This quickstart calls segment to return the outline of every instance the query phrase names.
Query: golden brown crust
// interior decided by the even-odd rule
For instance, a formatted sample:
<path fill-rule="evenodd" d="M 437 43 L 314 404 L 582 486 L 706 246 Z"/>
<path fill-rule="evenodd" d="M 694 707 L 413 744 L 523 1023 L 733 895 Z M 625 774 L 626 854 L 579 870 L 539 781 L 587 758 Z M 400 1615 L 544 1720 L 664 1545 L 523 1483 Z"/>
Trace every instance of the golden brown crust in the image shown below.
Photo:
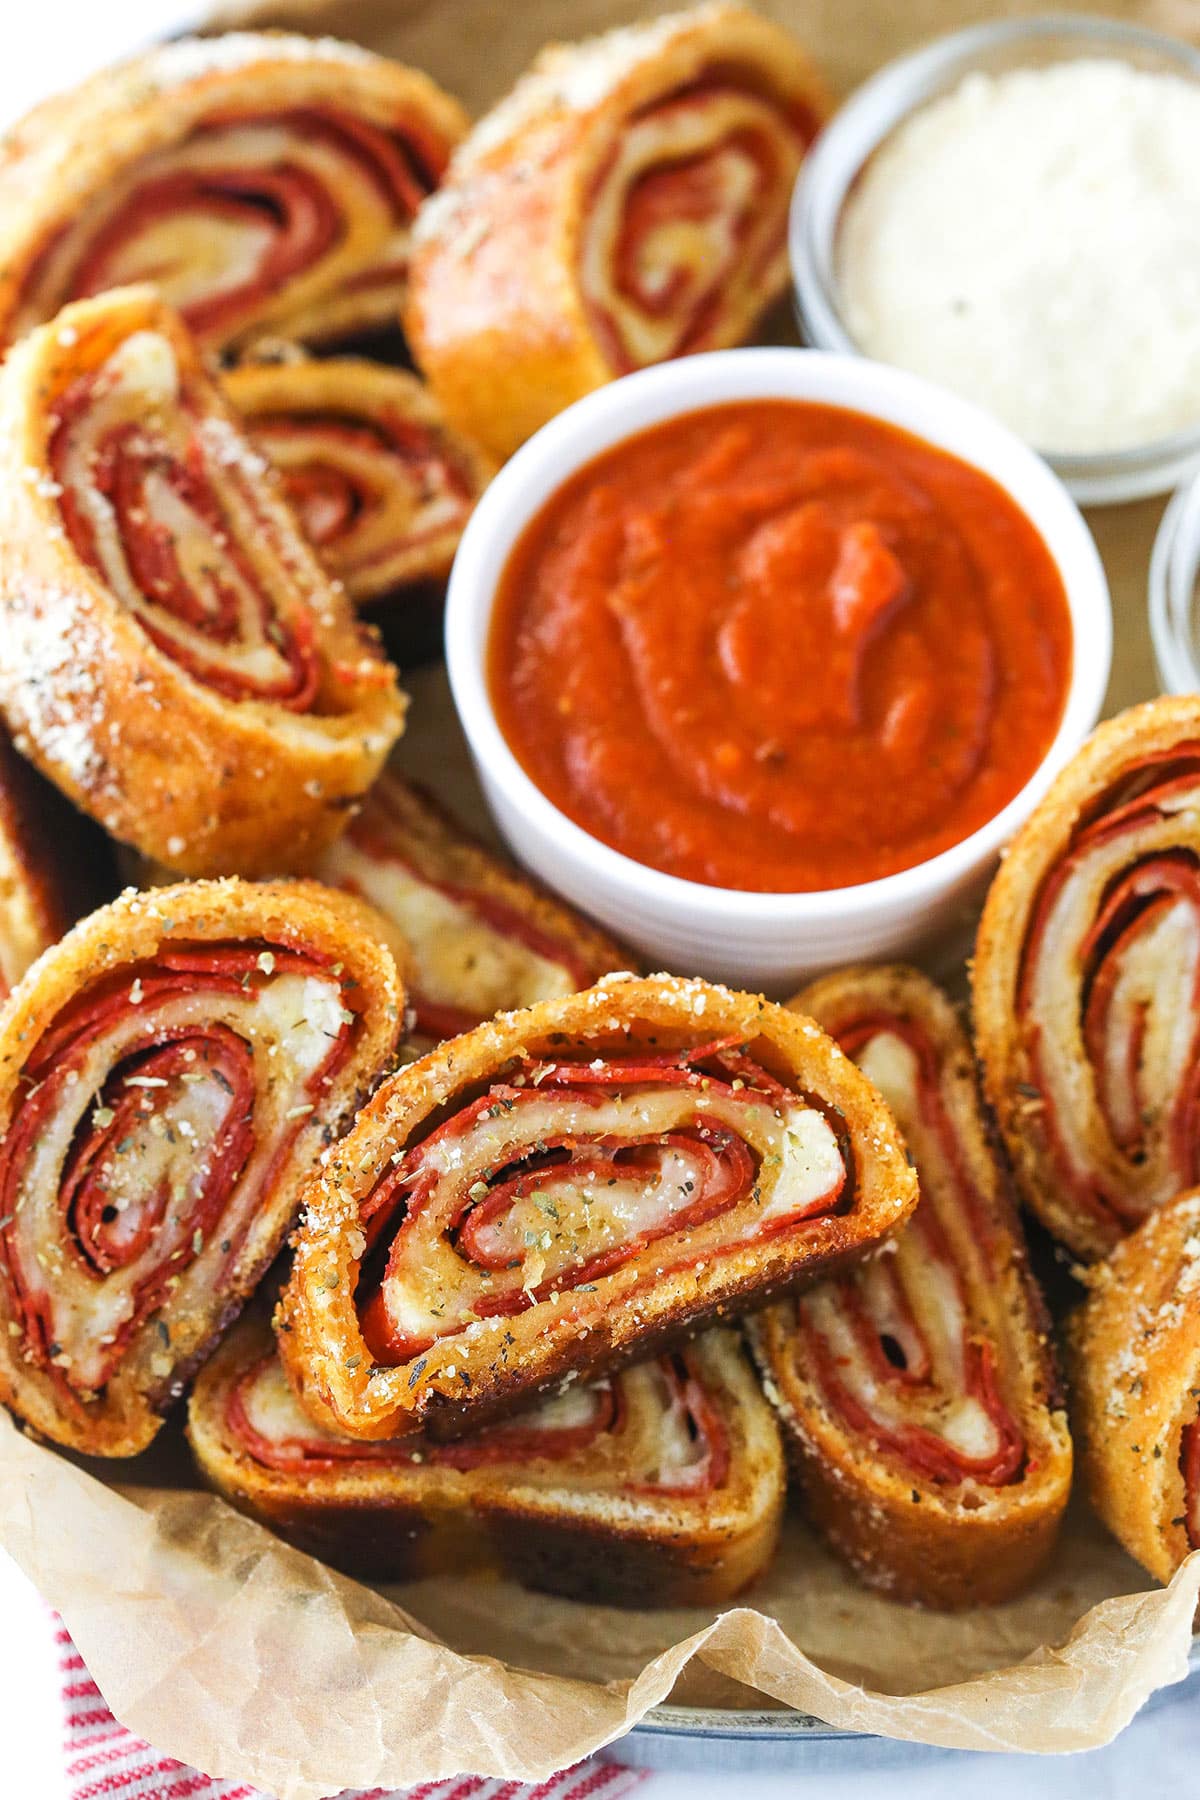
<path fill-rule="evenodd" d="M 566 904 L 472 839 L 429 792 L 412 784 L 393 768 L 385 771 L 340 840 L 324 854 L 315 871 L 321 879 L 367 898 L 393 926 L 394 948 L 403 946 L 411 1006 L 416 1010 L 410 1046 L 416 1054 L 490 1016 L 585 987 L 604 974 L 633 967 L 631 955 Z"/>
<path fill-rule="evenodd" d="M 242 364 L 224 377 L 225 391 L 253 439 L 283 473 L 285 493 L 306 529 L 310 528 L 304 493 L 317 487 L 317 505 L 342 483 L 351 517 L 342 528 L 310 532 L 321 563 L 359 605 L 379 600 L 417 582 L 445 582 L 467 517 L 495 469 L 490 459 L 447 427 L 428 388 L 410 373 L 352 357 Z M 347 444 L 337 434 L 355 431 L 359 442 Z"/>
<path fill-rule="evenodd" d="M 778 1305 L 751 1322 L 751 1337 L 769 1395 L 778 1408 L 809 1514 L 820 1531 L 868 1583 L 903 1598 L 946 1609 L 988 1604 L 1011 1596 L 1039 1573 L 1051 1551 L 1070 1489 L 1073 1451 L 1057 1387 L 1045 1310 L 1032 1280 L 1006 1175 L 989 1138 L 976 1087 L 971 1049 L 948 999 L 917 970 L 895 966 L 854 968 L 820 979 L 790 1002 L 850 1045 L 866 1030 L 858 1055 L 869 1049 L 890 1020 L 912 1033 L 911 1044 L 930 1046 L 937 1098 L 903 1092 L 906 1062 L 890 1067 L 886 1094 L 915 1155 L 924 1208 L 932 1208 L 971 1309 L 964 1322 L 972 1344 L 987 1343 L 996 1362 L 995 1387 L 1025 1446 L 1017 1471 L 998 1485 L 974 1478 L 953 1482 L 936 1479 L 850 1426 L 825 1391 L 814 1350 L 791 1305 Z M 911 1223 L 895 1244 L 915 1256 L 915 1264 L 900 1264 L 906 1306 L 922 1305 L 919 1277 L 933 1251 Z M 953 1136 L 952 1166 L 962 1168 L 971 1184 L 946 1179 L 938 1138 L 929 1133 L 939 1110 Z M 929 1317 L 916 1312 L 917 1329 L 928 1339 Z"/>
<path fill-rule="evenodd" d="M 1068 1346 L 1073 1421 L 1079 1442 L 1081 1467 L 1092 1506 L 1127 1551 L 1155 1577 L 1166 1583 L 1192 1547 L 1187 1528 L 1188 1500 L 1181 1464 L 1183 1431 L 1200 1417 L 1200 1191 L 1191 1191 L 1163 1207 L 1089 1272 L 1090 1295 L 1070 1320 Z"/>
<path fill-rule="evenodd" d="M 6 735 L 0 729 L 0 1000 L 44 949 L 59 939 L 78 916 L 113 892 L 117 884 L 111 854 L 101 835 L 16 753 Z"/>
<path fill-rule="evenodd" d="M 598 172 L 635 117 L 716 70 L 748 78 L 777 104 L 815 128 L 829 106 L 825 89 L 793 38 L 782 29 L 739 5 L 715 4 L 627 28 L 583 44 L 549 46 L 509 97 L 480 122 L 456 154 L 438 195 L 423 207 L 416 230 L 405 330 L 450 422 L 502 459 L 562 408 L 621 372 L 599 339 L 580 284 L 579 262 Z M 715 348 L 740 342 L 787 280 L 783 244 L 766 269 L 730 271 L 702 347 Z"/>
<path fill-rule="evenodd" d="M 398 1581 L 480 1565 L 496 1565 L 529 1587 L 598 1602 L 641 1607 L 716 1604 L 743 1590 L 765 1567 L 775 1549 L 784 1497 L 784 1463 L 777 1429 L 733 1333 L 716 1331 L 699 1338 L 689 1351 L 726 1443 L 729 1470 L 715 1491 L 673 1492 L 635 1485 L 638 1469 L 623 1467 L 620 1435 L 599 1456 L 589 1448 L 544 1461 L 528 1446 L 504 1459 L 461 1468 L 437 1460 L 437 1447 L 427 1445 L 413 1461 L 357 1461 L 284 1469 L 257 1458 L 232 1426 L 229 1410 L 233 1392 L 275 1349 L 265 1319 L 247 1317 L 228 1337 L 197 1379 L 189 1406 L 188 1437 L 204 1475 L 225 1497 L 302 1547 L 356 1576 Z M 616 1376 L 618 1408 L 624 1407 L 620 1389 L 629 1376 Z"/>
<path fill-rule="evenodd" d="M 382 1438 L 425 1427 L 447 1436 L 521 1403 L 571 1371 L 599 1372 L 643 1356 L 716 1317 L 734 1315 L 766 1297 L 848 1263 L 897 1227 L 915 1204 L 916 1187 L 889 1114 L 870 1085 L 815 1025 L 761 999 L 694 980 L 614 977 L 577 995 L 507 1014 L 441 1047 L 387 1081 L 307 1191 L 293 1272 L 278 1313 L 283 1359 L 311 1414 L 361 1438 Z M 733 1246 L 721 1244 L 719 1220 L 689 1234 L 695 1264 L 660 1270 L 670 1240 L 652 1242 L 610 1271 L 571 1291 L 564 1307 L 550 1297 L 512 1315 L 478 1320 L 397 1366 L 373 1366 L 354 1301 L 365 1244 L 359 1221 L 361 1205 L 401 1150 L 483 1091 L 524 1057 L 591 1055 L 687 1047 L 735 1037 L 770 1075 L 843 1119 L 854 1185 L 838 1210 Z"/>
<path fill-rule="evenodd" d="M 229 1204 L 179 1259 L 179 1273 L 153 1311 L 137 1323 L 102 1391 L 89 1398 L 47 1364 L 29 1358 L 28 1324 L 14 1292 L 10 1249 L 0 1244 L 0 1398 L 39 1432 L 81 1451 L 110 1456 L 134 1455 L 152 1440 L 168 1404 L 273 1261 L 296 1214 L 299 1193 L 314 1159 L 374 1086 L 395 1055 L 404 996 L 392 957 L 380 944 L 369 908 L 311 882 L 249 883 L 233 880 L 185 884 L 144 894 L 131 890 L 82 921 L 34 965 L 0 1011 L 0 1182 L 29 1222 L 60 1239 L 77 1229 L 59 1216 L 64 1167 L 51 1156 L 53 1193 L 15 1134 L 37 1093 L 26 1076 L 56 1022 L 93 992 L 108 996 L 123 969 L 140 970 L 122 1004 L 130 1018 L 153 1010 L 152 973 L 162 956 L 206 945 L 246 948 L 268 984 L 281 952 L 298 951 L 327 967 L 352 1037 L 311 1103 L 283 1111 L 286 1072 L 269 1048 L 281 1028 L 264 1021 L 246 1034 L 264 1045 L 249 1118 L 278 1147 L 261 1183 L 261 1197 L 232 1245 L 220 1233 L 250 1159 L 234 1174 Z M 87 1084 L 93 1134 L 112 1120 L 95 1110 L 126 1053 L 118 1048 L 116 1061 Z M 53 1299 L 66 1251 L 76 1258 L 71 1240 L 37 1255 L 45 1287 Z M 219 1004 L 200 983 L 200 1033 Z M 48 1088 L 65 1066 L 58 1051 L 40 1085 Z M 106 1279 L 98 1275 L 87 1306 L 99 1305 Z M 169 1086 L 158 1078 L 140 1081 L 146 1091 Z M 83 1334 L 98 1329 L 86 1315 L 79 1326 Z M 53 1126 L 57 1097 L 46 1122 Z M 131 1204 L 145 1204 L 134 1189 Z"/>
<path fill-rule="evenodd" d="M 244 116 L 253 120 L 330 106 L 383 131 L 409 132 L 446 152 L 464 133 L 468 121 L 460 105 L 424 75 L 353 45 L 283 33 L 238 32 L 207 39 L 179 39 L 105 71 L 35 109 L 8 132 L 0 162 L 0 344 L 23 332 L 78 295 L 68 282 L 31 316 L 23 293 L 41 255 L 81 221 L 87 231 L 98 231 L 104 203 L 135 179 L 138 168 L 175 150 L 204 125 Z M 239 320 L 234 330 L 210 333 L 210 341 L 243 345 L 265 335 L 304 341 L 326 340 L 393 323 L 404 280 L 364 283 L 361 279 L 392 246 L 345 232 L 336 264 L 303 280 L 274 284 L 256 316 Z"/>
<path fill-rule="evenodd" d="M 20 747 L 72 800 L 118 837 L 180 873 L 257 873 L 304 866 L 338 833 L 402 728 L 405 703 L 394 676 L 341 593 L 325 579 L 261 463 L 236 432 L 234 418 L 177 319 L 144 288 L 78 303 L 11 351 L 0 374 L 0 529 L 5 545 L 0 594 L 6 652 L 0 663 L 0 706 Z M 250 459 L 236 465 L 274 547 L 273 578 L 288 611 L 312 620 L 318 687 L 309 710 L 296 710 L 266 697 L 228 698 L 162 650 L 101 577 L 77 554 L 60 510 L 61 488 L 51 473 L 50 403 L 142 331 L 170 344 L 179 371 L 229 456 Z"/>
<path fill-rule="evenodd" d="M 1127 836 L 1128 854 L 1122 857 L 1118 837 L 1103 842 L 1104 819 L 1128 798 L 1122 779 L 1138 764 L 1169 771 L 1173 754 L 1200 747 L 1200 698 L 1168 697 L 1132 708 L 1100 726 L 1055 782 L 1010 846 L 990 889 L 980 924 L 972 973 L 975 1033 L 987 1093 L 1011 1159 L 1021 1198 L 1053 1234 L 1085 1260 L 1103 1256 L 1147 1209 L 1194 1179 L 1194 1162 L 1182 1167 L 1168 1149 L 1169 1120 L 1186 1101 L 1191 1069 L 1167 1091 L 1142 1095 L 1141 1115 L 1147 1143 L 1124 1150 L 1109 1125 L 1102 1086 L 1087 1043 L 1087 1008 L 1107 956 L 1119 975 L 1121 946 L 1102 939 L 1084 951 L 1084 941 L 1119 882 L 1139 883 L 1138 865 L 1155 856 L 1193 862 L 1200 847 L 1194 807 L 1170 805 Z M 1043 964 L 1045 1001 L 1021 1001 L 1033 960 L 1032 931 L 1052 902 L 1062 910 Z M 1150 1008 L 1166 1017 L 1177 1007 L 1185 963 L 1178 954 L 1160 964 Z M 1053 887 L 1073 854 L 1087 885 L 1075 898 L 1068 886 Z M 1063 1129 L 1079 1142 L 1076 1176 L 1063 1168 Z M 1143 880 L 1138 902 L 1144 909 L 1153 896 Z"/>

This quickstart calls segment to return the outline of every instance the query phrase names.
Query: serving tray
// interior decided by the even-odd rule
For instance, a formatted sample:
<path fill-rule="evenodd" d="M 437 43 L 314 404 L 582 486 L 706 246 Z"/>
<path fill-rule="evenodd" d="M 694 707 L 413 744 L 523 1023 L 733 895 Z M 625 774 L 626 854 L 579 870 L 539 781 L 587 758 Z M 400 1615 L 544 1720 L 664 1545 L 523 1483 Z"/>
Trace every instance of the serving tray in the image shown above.
<path fill-rule="evenodd" d="M 272 0 L 217 9 L 219 23 L 252 21 L 348 36 L 423 66 L 477 111 L 497 97 L 549 37 L 573 38 L 670 8 L 670 0 L 511 0 L 500 10 L 476 0 L 450 0 L 434 10 L 415 7 L 402 0 Z M 764 1707 L 748 1689 L 748 1707 L 664 1704 L 607 1752 L 616 1760 L 652 1767 L 696 1771 L 873 1767 L 902 1761 L 908 1765 L 945 1753 L 839 1730 L 808 1714 Z M 903 8 L 872 0 L 755 0 L 761 9 L 794 29 L 838 91 L 846 92 L 888 60 L 933 36 L 994 16 L 993 0 L 912 0 Z M 1146 617 L 1146 575 L 1163 503 L 1154 500 L 1088 515 L 1104 560 L 1114 605 L 1114 662 L 1106 709 L 1109 713 L 1159 692 Z M 475 829 L 493 835 L 439 670 L 417 671 L 402 759 Z M 930 969 L 944 980 L 960 974 L 974 925 L 971 919 Z M 1154 0 L 1117 0 L 1104 11 L 1159 25 Z M 788 304 L 769 320 L 769 336 L 780 341 L 797 341 Z M 1042 11 L 1035 0 L 1018 0 L 1006 10 L 1014 14 Z"/>
<path fill-rule="evenodd" d="M 220 6 L 213 21 L 223 25 L 248 22 L 327 30 L 397 54 L 429 70 L 477 110 L 507 86 L 544 40 L 556 35 L 573 37 L 666 8 L 639 0 L 508 0 L 502 9 L 481 0 L 443 0 L 438 8 L 395 0 L 296 0 L 291 5 Z M 638 1726 L 604 1752 L 612 1761 L 696 1773 L 798 1771 L 810 1774 L 918 1766 L 948 1754 L 936 1749 L 836 1729 L 810 1714 L 764 1707 L 759 1696 L 746 1689 L 747 1707 L 669 1703 L 652 1709 Z M 888 58 L 932 35 L 991 15 L 991 0 L 912 0 L 902 9 L 881 0 L 758 0 L 763 10 L 794 26 L 836 86 L 844 91 Z M 1104 559 L 1114 602 L 1115 652 L 1108 712 L 1157 692 L 1145 606 L 1146 571 L 1162 503 L 1150 501 L 1089 517 Z M 486 834 L 490 830 L 438 668 L 417 671 L 403 761 L 467 821 Z M 1114 0 L 1106 10 L 1156 23 L 1154 0 Z M 1193 1648 L 1188 1696 L 1200 1694 L 1200 1654 Z M 171 23 L 192 24 L 195 9 L 191 4 L 170 8 Z M 786 306 L 775 319 L 775 335 L 788 342 L 791 330 Z M 1172 1704 L 1181 1691 L 1165 1690 L 1152 1704 Z M 1023 0 L 1009 11 L 1032 12 L 1038 7 Z"/>

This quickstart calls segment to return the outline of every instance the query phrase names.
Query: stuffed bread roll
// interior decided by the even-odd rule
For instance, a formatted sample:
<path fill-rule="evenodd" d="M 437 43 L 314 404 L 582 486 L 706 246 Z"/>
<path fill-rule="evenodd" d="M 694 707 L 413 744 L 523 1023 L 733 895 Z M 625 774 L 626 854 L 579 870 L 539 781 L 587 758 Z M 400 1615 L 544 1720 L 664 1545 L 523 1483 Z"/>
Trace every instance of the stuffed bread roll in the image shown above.
<path fill-rule="evenodd" d="M 16 753 L 6 735 L 0 729 L 0 997 L 1 1001 L 42 951 L 63 935 L 76 918 L 114 891 L 117 884 L 112 858 L 102 836 Z"/>
<path fill-rule="evenodd" d="M 280 1316 L 282 1357 L 311 1415 L 365 1439 L 402 1435 L 425 1425 L 437 1436 L 459 1433 L 517 1406 L 574 1371 L 598 1374 L 854 1258 L 901 1223 L 916 1201 L 916 1186 L 887 1109 L 856 1069 L 814 1025 L 760 999 L 696 981 L 612 978 L 582 993 L 506 1015 L 442 1046 L 389 1080 L 313 1179 Z"/>
<path fill-rule="evenodd" d="M 1052 1548 L 1071 1484 L 1072 1448 L 1056 1381 L 1045 1310 L 1030 1275 L 1016 1213 L 981 1111 L 970 1048 L 947 997 L 915 969 L 857 968 L 821 979 L 791 1003 L 829 1031 L 881 1091 L 899 1124 L 917 1168 L 921 1198 L 910 1221 L 882 1254 L 769 1310 L 751 1323 L 753 1343 L 796 1465 L 808 1512 L 823 1535 L 867 1582 L 903 1598 L 947 1608 L 992 1603 L 1011 1595 L 1039 1573 Z"/>
<path fill-rule="evenodd" d="M 392 669 L 314 560 L 261 457 L 251 450 L 178 318 L 142 287 L 79 303 L 12 349 L 0 372 L 0 616 L 0 707 L 21 750 L 78 805 L 123 841 L 182 874 L 258 873 L 303 866 L 338 833 L 402 728 L 405 704 Z"/>
<path fill-rule="evenodd" d="M 391 1061 L 399 1030 L 403 991 L 365 907 L 311 883 L 247 884 L 232 879 L 126 894 L 83 921 L 31 969 L 0 1012 L 0 1399 L 38 1431 L 77 1450 L 116 1457 L 135 1453 L 151 1442 L 166 1408 L 273 1260 L 296 1214 L 300 1186 L 313 1161 Z"/>
<path fill-rule="evenodd" d="M 454 156 L 445 183 L 418 218 L 405 328 L 450 423 L 502 458 L 566 405 L 619 374 L 681 354 L 738 343 L 787 284 L 786 219 L 794 177 L 828 107 L 824 88 L 793 37 L 743 6 L 716 3 L 628 27 L 582 44 L 550 46 L 506 99 L 479 123 Z"/>
<path fill-rule="evenodd" d="M 710 1331 L 686 1348 L 589 1383 L 575 1382 L 506 1421 L 450 1445 L 415 1436 L 386 1443 L 360 1443 L 310 1421 L 290 1388 L 265 1321 L 246 1318 L 205 1367 L 190 1398 L 188 1436 L 202 1471 L 225 1497 L 310 1553 L 364 1578 L 397 1581 L 484 1564 L 498 1567 L 530 1587 L 605 1604 L 639 1607 L 715 1604 L 741 1591 L 765 1568 L 775 1548 L 784 1498 L 784 1464 L 777 1428 L 733 1332 Z"/>
<path fill-rule="evenodd" d="M 51 318 L 66 302 L 151 279 L 195 334 L 214 347 L 239 346 L 262 335 L 314 342 L 392 324 L 405 288 L 412 217 L 441 175 L 468 122 L 459 105 L 425 76 L 353 45 L 285 34 L 235 33 L 163 44 L 38 107 L 10 132 L 0 173 L 0 346 Z"/>
<path fill-rule="evenodd" d="M 342 837 L 323 855 L 316 870 L 321 880 L 366 898 L 395 928 L 397 953 L 404 965 L 413 1025 L 407 1048 L 418 1055 L 444 1039 L 461 1034 L 494 1015 L 572 993 L 628 963 L 628 956 L 601 932 L 469 838 L 430 796 L 390 769 L 376 783 Z"/>
<path fill-rule="evenodd" d="M 1100 1257 L 1152 1210 L 1200 1177 L 1200 697 L 1179 697 L 1139 706 L 1102 725 L 1063 772 L 1012 844 L 988 895 L 979 933 L 973 974 L 976 1032 L 988 1092 L 1011 1156 L 1022 1197 L 1052 1233 L 1083 1259 Z"/>
<path fill-rule="evenodd" d="M 1069 1352 L 1073 1420 L 1079 1441 L 1081 1465 L 1092 1505 L 1126 1550 L 1156 1578 L 1165 1584 L 1187 1555 L 1200 1547 L 1200 1192 L 1191 1191 L 1165 1204 L 1088 1273 L 1090 1296 L 1070 1319 Z"/>
<path fill-rule="evenodd" d="M 281 474 L 284 494 L 329 577 L 340 581 L 357 605 L 376 601 L 417 584 L 444 583 L 468 515 L 493 470 L 482 453 L 447 429 L 425 385 L 407 372 L 352 358 L 244 364 L 225 376 L 225 391 L 254 443 Z"/>

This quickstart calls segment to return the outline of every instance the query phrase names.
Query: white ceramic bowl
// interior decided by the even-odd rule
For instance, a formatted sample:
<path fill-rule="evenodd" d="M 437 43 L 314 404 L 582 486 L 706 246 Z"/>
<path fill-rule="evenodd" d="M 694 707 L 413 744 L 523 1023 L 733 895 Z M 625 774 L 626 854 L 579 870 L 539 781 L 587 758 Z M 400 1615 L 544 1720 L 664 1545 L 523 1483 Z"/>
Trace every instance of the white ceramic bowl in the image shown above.
<path fill-rule="evenodd" d="M 992 868 L 999 851 L 1094 724 L 1107 686 L 1111 652 L 1111 613 L 1106 579 L 1091 534 L 1062 484 L 1035 452 L 983 411 L 915 376 L 856 357 L 788 348 L 754 348 L 693 356 L 628 375 L 579 401 L 539 431 L 500 472 L 479 503 L 463 536 L 450 579 L 446 621 L 447 662 L 453 694 L 483 789 L 501 831 L 519 860 L 659 966 L 779 993 L 815 971 L 849 961 L 910 952 L 947 927 Z M 968 838 L 924 863 L 869 883 L 817 893 L 753 893 L 705 886 L 648 868 L 597 840 L 557 809 L 522 769 L 496 723 L 486 683 L 487 643 L 496 586 L 516 539 L 564 479 L 610 446 L 662 420 L 719 403 L 758 398 L 807 400 L 840 406 L 893 423 L 976 466 L 1005 488 L 1039 531 L 1063 577 L 1074 629 L 1073 675 L 1063 718 L 1050 750 L 1032 779 L 1000 813 Z"/>

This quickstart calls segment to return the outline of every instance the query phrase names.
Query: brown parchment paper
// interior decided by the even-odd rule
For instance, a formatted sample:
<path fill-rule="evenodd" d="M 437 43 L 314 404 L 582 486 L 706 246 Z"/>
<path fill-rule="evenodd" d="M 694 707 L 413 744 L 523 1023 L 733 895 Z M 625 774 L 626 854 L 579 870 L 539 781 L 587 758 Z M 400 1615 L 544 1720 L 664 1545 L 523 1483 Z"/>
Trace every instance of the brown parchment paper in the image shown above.
<path fill-rule="evenodd" d="M 948 1617 L 899 1606 L 861 1588 L 791 1519 L 775 1567 L 743 1604 L 718 1616 L 684 1610 L 636 1615 L 533 1596 L 497 1579 L 435 1579 L 380 1593 L 336 1575 L 198 1489 L 177 1420 L 148 1454 L 127 1465 L 90 1464 L 31 1442 L 0 1411 L 0 1541 L 61 1612 L 117 1718 L 161 1749 L 214 1775 L 250 1782 L 283 1800 L 317 1800 L 348 1786 L 391 1787 L 466 1771 L 534 1781 L 617 1738 L 654 1706 L 793 1707 L 842 1727 L 952 1748 L 1060 1752 L 1091 1748 L 1110 1740 L 1154 1689 L 1184 1677 L 1200 1583 L 1200 1552 L 1158 1591 L 1076 1501 L 1052 1569 L 1031 1593 L 1009 1605 Z M 290 5 L 226 5 L 221 23 L 255 20 L 339 32 L 427 68 L 476 110 L 497 97 L 548 37 L 570 37 L 667 8 L 638 0 L 291 0 Z M 997 11 L 984 0 L 764 0 L 761 7 L 795 29 L 842 92 L 891 56 L 931 35 Z M 1145 616 L 1146 570 L 1161 501 L 1091 514 L 1112 587 L 1117 638 L 1109 711 L 1157 691 Z M 402 761 L 479 827 L 488 828 L 440 670 L 418 671 Z M 1200 41 L 1200 0 L 1132 0 L 1102 10 Z M 1042 11 L 1036 0 L 1008 1 L 1006 14 Z M 782 308 L 775 335 L 789 332 Z"/>

